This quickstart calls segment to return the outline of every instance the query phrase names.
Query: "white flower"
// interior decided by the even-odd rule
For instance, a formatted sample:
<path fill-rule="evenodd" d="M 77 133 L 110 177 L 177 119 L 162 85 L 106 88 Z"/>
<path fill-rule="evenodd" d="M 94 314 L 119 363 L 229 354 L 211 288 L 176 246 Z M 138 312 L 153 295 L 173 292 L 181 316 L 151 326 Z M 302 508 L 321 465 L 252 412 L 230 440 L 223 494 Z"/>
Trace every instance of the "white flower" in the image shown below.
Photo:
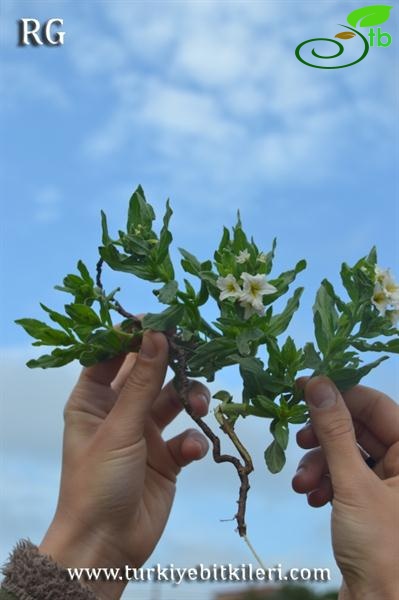
<path fill-rule="evenodd" d="M 244 272 L 241 276 L 243 283 L 243 289 L 239 298 L 241 306 L 245 308 L 244 318 L 249 318 L 252 314 L 256 313 L 260 315 L 264 314 L 263 296 L 275 293 L 277 290 L 274 286 L 268 283 L 265 275 L 260 274 L 254 275 Z"/>
<path fill-rule="evenodd" d="M 399 286 L 396 282 L 389 269 L 382 269 L 376 265 L 375 268 L 375 285 L 372 298 L 372 303 L 378 310 L 380 314 L 384 316 L 388 307 L 392 306 L 395 310 L 399 309 Z"/>
<path fill-rule="evenodd" d="M 239 298 L 242 292 L 242 291 L 236 279 L 232 274 L 229 274 L 225 277 L 219 277 L 217 280 L 217 286 L 221 292 L 219 297 L 221 301 L 222 301 L 228 298 Z"/>
<path fill-rule="evenodd" d="M 385 312 L 390 303 L 386 293 L 383 287 L 378 283 L 377 283 L 374 288 L 372 299 L 372 303 L 377 309 L 381 315 L 385 315 Z"/>
<path fill-rule="evenodd" d="M 267 259 L 267 254 L 263 252 L 262 252 L 258 255 L 257 260 L 257 261 L 262 263 L 266 263 Z"/>
<path fill-rule="evenodd" d="M 244 264 L 246 262 L 250 259 L 250 254 L 248 250 L 247 249 L 243 249 L 245 250 L 240 251 L 238 255 L 236 257 L 236 262 L 240 264 Z"/>

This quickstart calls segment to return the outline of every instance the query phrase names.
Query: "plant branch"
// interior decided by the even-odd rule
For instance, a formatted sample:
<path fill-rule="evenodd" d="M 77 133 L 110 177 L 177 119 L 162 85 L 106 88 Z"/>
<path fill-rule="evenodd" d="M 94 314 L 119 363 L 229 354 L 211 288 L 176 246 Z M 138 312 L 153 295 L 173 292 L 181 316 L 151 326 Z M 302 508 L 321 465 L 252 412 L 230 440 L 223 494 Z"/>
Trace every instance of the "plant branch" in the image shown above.
<path fill-rule="evenodd" d="M 133 321 L 133 329 L 142 329 L 141 320 L 137 317 L 131 313 L 125 310 L 121 304 L 114 298 L 112 300 L 111 307 L 115 310 L 122 316 Z M 103 259 L 101 258 L 97 261 L 96 270 L 96 285 L 100 290 L 104 291 L 104 290 L 101 278 L 102 274 L 102 267 L 104 263 Z"/>
<path fill-rule="evenodd" d="M 246 529 L 245 516 L 247 495 L 250 488 L 248 475 L 253 471 L 253 465 L 248 453 L 237 437 L 231 425 L 225 417 L 221 425 L 221 429 L 228 435 L 243 459 L 243 464 L 238 458 L 228 454 L 221 454 L 220 439 L 201 418 L 194 414 L 188 400 L 189 388 L 189 381 L 187 377 L 186 359 L 185 350 L 178 346 L 172 338 L 168 336 L 171 357 L 170 364 L 175 373 L 175 385 L 180 397 L 182 403 L 186 411 L 207 437 L 211 441 L 213 450 L 213 458 L 216 463 L 228 462 L 234 465 L 240 480 L 240 486 L 238 504 L 238 510 L 235 516 L 239 535 L 242 537 L 246 537 Z"/>

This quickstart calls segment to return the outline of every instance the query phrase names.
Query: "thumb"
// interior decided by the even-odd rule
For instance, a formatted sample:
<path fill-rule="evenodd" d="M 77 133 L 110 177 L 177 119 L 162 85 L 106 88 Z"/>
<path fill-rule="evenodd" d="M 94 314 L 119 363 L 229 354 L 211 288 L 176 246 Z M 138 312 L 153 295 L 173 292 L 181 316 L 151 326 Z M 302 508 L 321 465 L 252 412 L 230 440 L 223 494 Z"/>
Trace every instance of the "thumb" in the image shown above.
<path fill-rule="evenodd" d="M 168 360 L 168 344 L 165 336 L 158 332 L 146 331 L 143 338 L 139 354 L 121 390 L 117 400 L 106 420 L 104 433 L 111 445 L 120 448 L 137 443 L 143 437 L 144 427 L 152 405 L 159 394 L 165 378 Z"/>
<path fill-rule="evenodd" d="M 355 489 L 361 477 L 370 472 L 364 461 L 357 444 L 351 415 L 340 393 L 332 381 L 325 377 L 319 377 L 310 378 L 305 388 L 305 398 L 309 406 L 312 426 L 326 457 L 334 490 L 341 489 Z"/>

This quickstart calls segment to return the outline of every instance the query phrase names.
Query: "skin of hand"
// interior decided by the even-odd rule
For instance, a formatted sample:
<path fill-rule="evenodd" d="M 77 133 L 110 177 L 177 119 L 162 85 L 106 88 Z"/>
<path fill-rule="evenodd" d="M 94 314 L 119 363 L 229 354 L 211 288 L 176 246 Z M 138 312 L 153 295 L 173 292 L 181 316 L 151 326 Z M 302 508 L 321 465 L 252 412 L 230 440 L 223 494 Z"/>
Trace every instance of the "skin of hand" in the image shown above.
<path fill-rule="evenodd" d="M 297 472 L 293 479 L 294 491 L 307 494 L 309 506 L 318 507 L 332 502 L 332 539 L 334 554 L 344 580 L 339 596 L 339 600 L 398 600 L 399 594 L 399 407 L 391 398 L 374 389 L 359 385 L 341 395 L 332 382 L 324 377 L 302 378 L 297 384 L 305 389 L 305 396 L 310 412 L 310 424 L 297 433 L 298 446 L 310 450 L 300 461 Z M 365 452 L 377 461 L 373 470 L 366 464 L 364 458 Z"/>
<path fill-rule="evenodd" d="M 198 431 L 190 429 L 165 442 L 161 433 L 183 408 L 171 381 L 162 388 L 167 370 L 168 346 L 166 337 L 162 333 L 145 332 L 139 355 L 128 354 L 82 370 L 80 377 L 66 405 L 64 413 L 65 423 L 60 493 L 55 516 L 39 548 L 40 552 L 49 555 L 63 567 L 140 567 L 152 553 L 165 527 L 171 508 L 175 492 L 176 478 L 181 468 L 205 456 L 209 446 L 206 438 Z M 198 417 L 207 414 L 210 398 L 209 390 L 200 384 L 191 382 L 189 400 Z M 98 597 L 112 600 L 120 597 L 126 581 L 87 583 Z"/>

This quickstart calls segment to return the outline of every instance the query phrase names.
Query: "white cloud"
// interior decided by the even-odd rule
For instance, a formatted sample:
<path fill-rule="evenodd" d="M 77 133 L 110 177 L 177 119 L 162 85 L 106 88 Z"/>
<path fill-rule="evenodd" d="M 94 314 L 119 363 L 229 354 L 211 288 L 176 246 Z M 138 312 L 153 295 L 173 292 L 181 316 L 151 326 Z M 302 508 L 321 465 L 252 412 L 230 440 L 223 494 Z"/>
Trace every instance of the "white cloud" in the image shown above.
<path fill-rule="evenodd" d="M 25 97 L 28 90 L 31 101 L 38 101 L 55 107 L 61 110 L 66 110 L 70 105 L 69 97 L 65 90 L 61 80 L 55 80 L 48 77 L 46 73 L 35 65 L 16 61 L 7 63 L 2 60 L 0 66 L 2 78 L 2 108 L 8 111 L 12 111 L 18 108 L 18 99 Z"/>
<path fill-rule="evenodd" d="M 276 182 L 281 177 L 297 180 L 308 177 L 310 161 L 315 161 L 311 179 L 321 179 L 330 173 L 339 152 L 339 140 L 330 143 L 338 126 L 343 127 L 349 114 L 346 93 L 342 94 L 342 85 L 351 93 L 356 89 L 358 98 L 374 78 L 371 69 L 353 84 L 351 76 L 343 72 L 341 84 L 332 77 L 321 77 L 317 70 L 303 67 L 294 57 L 294 42 L 306 37 L 310 21 L 321 28 L 317 20 L 323 13 L 323 23 L 332 18 L 331 28 L 336 20 L 336 8 L 308 4 L 301 6 L 259 2 L 234 2 L 214 3 L 205 1 L 185 3 L 108 3 L 104 5 L 104 14 L 114 29 L 113 42 L 107 34 L 104 44 L 113 48 L 111 55 L 123 53 L 125 61 L 113 62 L 111 72 L 108 60 L 102 60 L 104 49 L 99 41 L 85 42 L 93 48 L 90 62 L 82 61 L 89 74 L 96 75 L 100 69 L 107 74 L 115 102 L 107 115 L 102 118 L 99 128 L 84 142 L 85 151 L 95 160 L 103 160 L 122 151 L 139 152 L 139 144 L 145 136 L 145 148 L 158 157 L 163 169 L 172 174 L 179 163 L 175 179 L 188 178 L 200 163 L 214 183 L 226 184 L 233 174 L 238 179 Z M 383 123 L 374 123 L 367 135 L 375 136 L 376 128 L 389 124 L 386 117 Z M 73 57 L 76 68 L 80 68 L 80 53 Z M 376 112 L 374 101 L 369 100 L 369 110 Z"/>
<path fill-rule="evenodd" d="M 57 187 L 50 185 L 46 185 L 34 194 L 34 217 L 37 222 L 45 224 L 53 223 L 60 218 L 62 211 L 62 196 L 60 191 Z"/>

